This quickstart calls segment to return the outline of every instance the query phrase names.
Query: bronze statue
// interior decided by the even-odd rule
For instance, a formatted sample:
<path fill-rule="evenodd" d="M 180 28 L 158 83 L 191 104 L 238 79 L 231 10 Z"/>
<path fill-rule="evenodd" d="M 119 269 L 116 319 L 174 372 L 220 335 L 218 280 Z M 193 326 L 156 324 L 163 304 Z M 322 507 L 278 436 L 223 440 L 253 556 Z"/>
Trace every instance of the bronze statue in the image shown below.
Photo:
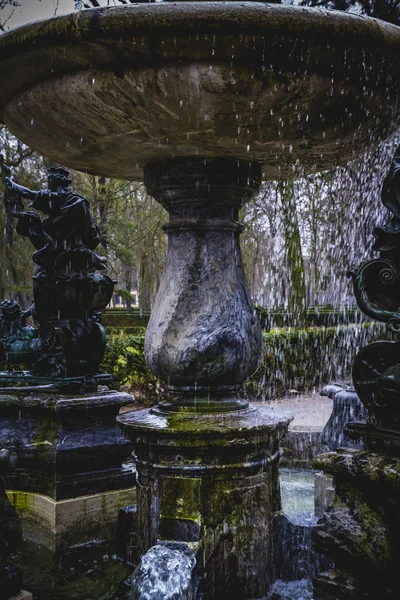
<path fill-rule="evenodd" d="M 34 318 L 36 325 L 29 342 L 31 360 L 23 355 L 28 346 L 18 344 L 24 364 L 31 368 L 35 374 L 59 377 L 80 377 L 97 375 L 104 352 L 105 346 L 105 332 L 99 321 L 99 313 L 109 304 L 115 282 L 104 273 L 106 259 L 94 251 L 101 241 L 100 231 L 89 209 L 88 199 L 72 191 L 68 170 L 62 167 L 52 167 L 48 169 L 48 189 L 35 191 L 19 185 L 15 182 L 8 167 L 3 166 L 5 183 L 14 201 L 13 215 L 18 219 L 16 229 L 17 233 L 30 239 L 35 249 L 32 259 L 36 265 L 33 276 L 34 303 L 29 312 Z M 22 322 L 24 315 L 18 315 L 14 305 L 16 319 L 9 323 L 9 345 L 17 341 L 18 336 L 29 335 Z M 6 334 L 7 320 L 5 316 L 0 324 Z M 27 199 L 30 203 L 28 208 L 33 210 L 24 210 L 24 203 Z M 7 344 L 4 335 L 2 339 L 3 349 Z"/>

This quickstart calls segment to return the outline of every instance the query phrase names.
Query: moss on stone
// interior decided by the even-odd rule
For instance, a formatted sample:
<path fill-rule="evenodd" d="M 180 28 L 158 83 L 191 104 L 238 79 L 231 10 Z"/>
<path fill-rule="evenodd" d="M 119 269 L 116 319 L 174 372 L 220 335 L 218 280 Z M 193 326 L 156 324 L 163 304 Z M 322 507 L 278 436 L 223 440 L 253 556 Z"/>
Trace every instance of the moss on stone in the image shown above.
<path fill-rule="evenodd" d="M 201 480 L 193 478 L 165 477 L 163 480 L 163 489 L 161 503 L 161 517 L 168 518 L 182 519 L 191 520 L 201 524 Z"/>
<path fill-rule="evenodd" d="M 16 510 L 19 515 L 21 516 L 28 513 L 34 513 L 34 494 L 25 492 L 16 491 L 10 490 L 12 491 L 7 491 L 7 495 L 11 503 Z"/>

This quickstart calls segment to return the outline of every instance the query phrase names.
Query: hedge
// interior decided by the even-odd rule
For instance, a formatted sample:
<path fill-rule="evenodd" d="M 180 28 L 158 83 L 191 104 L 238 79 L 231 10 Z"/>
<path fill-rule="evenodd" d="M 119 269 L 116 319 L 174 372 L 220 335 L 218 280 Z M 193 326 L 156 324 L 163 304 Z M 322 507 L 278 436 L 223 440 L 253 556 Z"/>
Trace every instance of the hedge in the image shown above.
<path fill-rule="evenodd" d="M 365 316 L 357 309 L 353 307 L 334 307 L 330 305 L 318 307 L 311 306 L 305 312 L 302 319 L 305 327 L 315 326 L 322 327 L 327 327 L 360 322 L 365 321 Z M 102 319 L 103 325 L 108 329 L 111 334 L 118 334 L 121 332 L 128 334 L 140 334 L 140 332 L 135 332 L 133 328 L 142 328 L 147 326 L 150 316 L 150 312 L 146 312 L 140 313 L 139 309 L 133 309 L 129 315 L 123 308 L 115 309 L 109 308 L 104 313 Z M 255 309 L 260 320 L 261 325 L 264 330 L 268 330 L 270 327 L 276 328 L 293 326 L 291 314 L 285 311 L 276 309 L 266 309 L 256 304 Z"/>
<path fill-rule="evenodd" d="M 123 311 L 115 312 L 109 311 L 107 310 L 102 317 L 102 324 L 106 327 L 116 327 L 120 328 L 133 327 L 146 327 L 150 317 L 150 313 L 145 313 L 141 315 L 136 311 L 129 314 Z"/>
<path fill-rule="evenodd" d="M 315 326 L 320 327 L 328 327 L 358 323 L 367 321 L 365 316 L 357 307 L 334 307 L 330 305 L 322 306 L 311 306 L 306 309 L 302 317 L 302 322 L 305 327 Z M 293 326 L 293 319 L 292 314 L 284 310 L 264 308 L 255 304 L 255 309 L 263 329 L 267 330 L 271 328 L 289 327 Z"/>
<path fill-rule="evenodd" d="M 385 338 L 385 326 L 375 323 L 363 323 L 356 325 L 299 329 L 276 329 L 264 334 L 264 351 L 262 364 L 255 375 L 246 383 L 245 390 L 247 395 L 253 398 L 267 399 L 279 397 L 289 390 L 294 389 L 299 391 L 331 381 L 350 377 L 352 361 L 359 349 L 374 340 Z M 102 366 L 103 371 L 114 375 L 116 387 L 124 385 L 130 386 L 142 402 L 151 403 L 158 400 L 163 391 L 162 386 L 148 368 L 143 355 L 144 335 L 115 335 L 108 337 L 106 351 Z"/>
<path fill-rule="evenodd" d="M 320 385 L 329 381 L 350 378 L 352 363 L 356 354 L 362 347 L 375 340 L 382 339 L 386 336 L 386 329 L 384 325 L 378 323 L 364 322 L 365 323 L 333 327 L 318 327 L 303 329 L 276 329 L 264 334 L 264 352 L 262 364 L 256 373 L 246 384 L 246 391 L 248 395 L 262 399 L 268 399 L 280 397 L 289 390 L 301 391 Z"/>
<path fill-rule="evenodd" d="M 112 374 L 114 378 L 115 388 L 119 389 L 123 386 L 128 386 L 132 391 L 137 399 L 144 404 L 152 404 L 158 400 L 162 394 L 162 386 L 159 381 L 151 372 L 144 360 L 144 335 L 117 335 L 107 337 L 106 349 L 102 365 L 103 372 Z"/>

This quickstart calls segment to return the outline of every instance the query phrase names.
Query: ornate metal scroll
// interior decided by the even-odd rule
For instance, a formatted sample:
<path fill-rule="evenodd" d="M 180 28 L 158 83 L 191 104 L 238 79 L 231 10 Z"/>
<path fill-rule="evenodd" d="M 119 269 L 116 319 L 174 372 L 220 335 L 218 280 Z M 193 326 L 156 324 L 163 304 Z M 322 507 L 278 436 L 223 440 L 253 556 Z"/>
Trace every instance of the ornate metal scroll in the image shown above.
<path fill-rule="evenodd" d="M 346 433 L 354 439 L 363 437 L 368 448 L 400 453 L 400 341 L 379 341 L 366 346 L 357 355 L 353 364 L 353 379 L 355 388 L 361 400 L 368 410 L 367 422 L 354 422 L 348 425 Z M 362 264 L 352 275 L 356 299 L 359 306 L 365 314 L 379 321 L 386 323 L 389 330 L 396 336 L 400 331 L 400 145 L 396 150 L 390 170 L 384 182 L 382 190 L 382 202 L 393 216 L 384 226 L 375 228 L 373 232 L 376 239 L 372 249 L 379 251 L 381 257 Z"/>

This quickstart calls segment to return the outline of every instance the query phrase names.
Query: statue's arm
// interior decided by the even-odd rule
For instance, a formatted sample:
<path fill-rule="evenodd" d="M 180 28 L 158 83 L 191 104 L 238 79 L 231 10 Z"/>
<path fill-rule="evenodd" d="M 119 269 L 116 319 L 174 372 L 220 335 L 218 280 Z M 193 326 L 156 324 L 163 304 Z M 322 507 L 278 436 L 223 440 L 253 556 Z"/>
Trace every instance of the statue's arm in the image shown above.
<path fill-rule="evenodd" d="M 39 192 L 31 190 L 23 186 L 16 184 L 12 178 L 13 177 L 5 177 L 5 183 L 6 187 L 11 191 L 19 195 L 20 197 L 25 198 L 33 201 Z"/>

